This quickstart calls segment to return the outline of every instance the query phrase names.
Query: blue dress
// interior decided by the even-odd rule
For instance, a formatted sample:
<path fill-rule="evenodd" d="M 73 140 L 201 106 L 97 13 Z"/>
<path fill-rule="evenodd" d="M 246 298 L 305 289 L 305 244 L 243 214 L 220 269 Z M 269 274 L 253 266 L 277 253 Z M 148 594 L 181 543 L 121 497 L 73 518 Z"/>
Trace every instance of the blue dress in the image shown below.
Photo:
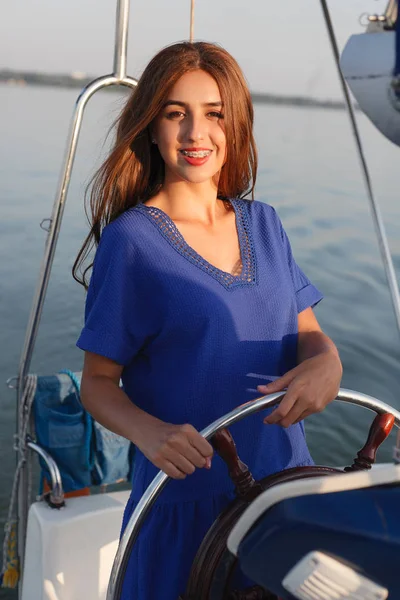
<path fill-rule="evenodd" d="M 235 199 L 230 201 L 235 211 L 243 267 L 240 276 L 233 276 L 211 265 L 188 245 L 173 222 L 161 209 L 141 204 L 126 211 L 104 229 L 96 254 L 86 303 L 85 324 L 77 344 L 81 349 L 105 356 L 124 366 L 122 380 L 125 392 L 136 405 L 163 421 L 176 424 L 191 423 L 198 431 L 239 405 L 260 396 L 256 386 L 271 381 L 296 366 L 298 313 L 320 301 L 322 296 L 294 261 L 287 236 L 274 209 L 263 202 Z M 123 600 L 175 600 L 183 593 L 195 554 L 206 532 L 219 513 L 234 498 L 233 487 L 225 465 L 218 456 L 213 456 L 211 469 L 198 469 L 184 480 L 170 480 L 145 522 L 131 555 L 123 586 Z M 286 428 L 263 424 L 265 410 L 230 427 L 240 457 L 257 479 L 290 467 L 314 464 L 306 445 L 303 423 Z M 132 493 L 125 511 L 122 532 L 140 498 L 158 471 L 137 448 Z"/>

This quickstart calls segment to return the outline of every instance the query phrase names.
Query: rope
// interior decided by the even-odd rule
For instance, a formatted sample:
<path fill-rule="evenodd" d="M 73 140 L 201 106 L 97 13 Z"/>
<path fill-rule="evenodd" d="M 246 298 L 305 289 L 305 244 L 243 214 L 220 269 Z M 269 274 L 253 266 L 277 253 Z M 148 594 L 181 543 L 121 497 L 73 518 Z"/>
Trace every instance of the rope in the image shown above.
<path fill-rule="evenodd" d="M 340 68 L 340 60 L 337 42 L 333 28 L 328 7 L 325 0 L 321 0 L 321 4 L 335 60 L 347 107 L 358 152 L 366 185 L 377 233 L 379 245 L 387 279 L 389 286 L 398 329 L 400 334 L 400 293 L 392 259 L 387 240 L 384 225 L 380 214 L 380 210 L 374 196 L 370 178 L 353 109 L 348 90 Z M 398 13 L 396 25 L 396 67 L 394 73 L 400 80 L 400 32 L 399 13 Z M 397 435 L 397 441 L 393 453 L 394 462 L 400 464 L 400 429 Z"/>
<path fill-rule="evenodd" d="M 63 369 L 58 372 L 61 374 L 65 374 L 69 376 L 73 383 L 76 390 L 77 396 L 79 400 L 80 398 L 80 383 L 75 373 L 67 369 Z"/>
<path fill-rule="evenodd" d="M 27 375 L 26 382 L 19 410 L 19 421 L 21 424 L 21 433 L 17 441 L 17 449 L 19 454 L 19 458 L 14 476 L 7 518 L 4 528 L 5 535 L 3 544 L 2 559 L 2 569 L 0 573 L 0 585 L 4 588 L 16 588 L 20 574 L 17 544 L 17 528 L 16 505 L 18 493 L 18 486 L 21 470 L 25 463 L 30 467 L 30 461 L 26 460 L 27 449 L 26 442 L 29 428 L 31 421 L 31 410 L 37 387 L 37 375 Z M 76 375 L 72 372 L 66 369 L 59 372 L 69 376 L 74 385 L 78 399 L 80 400 L 80 384 Z M 31 468 L 28 468 L 28 488 L 27 493 L 30 502 L 32 493 L 32 473 Z M 91 433 L 90 427 L 87 427 L 89 441 Z"/>
<path fill-rule="evenodd" d="M 338 47 L 329 12 L 326 0 L 320 0 L 336 65 L 344 96 L 360 161 L 363 175 L 377 236 L 382 259 L 393 305 L 397 327 L 400 335 L 400 294 L 395 271 L 379 206 L 374 196 L 370 177 L 355 117 L 354 109 L 352 105 L 347 87 L 340 68 L 340 61 Z"/>
<path fill-rule="evenodd" d="M 21 424 L 21 433 L 17 440 L 17 450 L 19 454 L 19 458 L 14 476 L 7 519 L 4 528 L 5 535 L 3 544 L 2 567 L 0 578 L 0 583 L 3 588 L 15 588 L 19 579 L 19 561 L 17 551 L 17 521 L 15 509 L 18 491 L 18 484 L 20 475 L 22 468 L 26 461 L 26 456 L 27 450 L 26 443 L 27 435 L 30 419 L 31 409 L 35 395 L 37 384 L 37 375 L 27 375 L 25 386 L 19 410 L 19 421 Z"/>
<path fill-rule="evenodd" d="M 193 43 L 194 39 L 194 16 L 195 0 L 191 0 L 191 5 L 190 24 L 190 43 Z"/>

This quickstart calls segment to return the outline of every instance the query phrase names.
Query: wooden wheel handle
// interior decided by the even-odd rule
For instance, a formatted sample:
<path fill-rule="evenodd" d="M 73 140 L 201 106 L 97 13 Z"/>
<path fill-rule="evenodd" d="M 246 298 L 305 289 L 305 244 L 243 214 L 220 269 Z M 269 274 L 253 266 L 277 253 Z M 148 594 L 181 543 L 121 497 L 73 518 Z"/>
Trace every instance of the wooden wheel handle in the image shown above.
<path fill-rule="evenodd" d="M 227 465 L 230 477 L 235 486 L 236 492 L 238 497 L 246 501 L 251 501 L 260 493 L 261 489 L 260 485 L 256 483 L 252 475 L 247 466 L 240 459 L 238 455 L 235 443 L 231 435 L 227 429 L 222 429 L 211 438 L 211 443 L 216 451 Z"/>
<path fill-rule="evenodd" d="M 358 453 L 351 467 L 346 467 L 345 472 L 353 471 L 366 470 L 370 469 L 376 458 L 376 454 L 379 447 L 391 432 L 395 420 L 394 415 L 387 413 L 376 416 L 370 428 L 366 444 L 364 446 Z"/>

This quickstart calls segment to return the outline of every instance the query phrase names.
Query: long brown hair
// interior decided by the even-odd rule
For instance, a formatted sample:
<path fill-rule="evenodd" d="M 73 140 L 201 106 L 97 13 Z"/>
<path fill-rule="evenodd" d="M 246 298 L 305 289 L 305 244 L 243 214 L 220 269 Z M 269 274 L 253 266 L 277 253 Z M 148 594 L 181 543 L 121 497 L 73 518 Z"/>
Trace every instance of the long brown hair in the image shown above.
<path fill-rule="evenodd" d="M 164 176 L 164 163 L 156 145 L 151 142 L 151 126 L 168 98 L 171 89 L 181 76 L 190 71 L 200 69 L 211 75 L 217 82 L 224 107 L 224 126 L 228 151 L 226 161 L 221 170 L 218 183 L 218 196 L 232 198 L 249 196 L 253 198 L 257 167 L 257 154 L 253 133 L 253 107 L 246 81 L 238 64 L 227 51 L 215 44 L 203 42 L 180 42 L 164 48 L 153 58 L 144 71 L 116 123 L 116 139 L 110 155 L 93 177 L 87 189 L 90 193 L 90 231 L 74 263 L 72 274 L 77 281 L 87 287 L 85 276 L 92 264 L 85 269 L 80 279 L 78 272 L 93 246 L 98 244 L 103 228 L 129 208 L 154 196 L 161 188 Z"/>

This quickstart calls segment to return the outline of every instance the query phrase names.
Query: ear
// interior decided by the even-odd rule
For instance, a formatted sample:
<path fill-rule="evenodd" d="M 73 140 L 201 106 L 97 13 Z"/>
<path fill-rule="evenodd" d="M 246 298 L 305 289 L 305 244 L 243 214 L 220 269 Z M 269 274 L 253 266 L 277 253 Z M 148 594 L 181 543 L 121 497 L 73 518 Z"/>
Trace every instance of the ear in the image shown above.
<path fill-rule="evenodd" d="M 157 144 L 157 138 L 155 134 L 155 130 L 154 125 L 153 123 L 148 129 L 149 133 L 149 136 L 152 144 Z"/>

